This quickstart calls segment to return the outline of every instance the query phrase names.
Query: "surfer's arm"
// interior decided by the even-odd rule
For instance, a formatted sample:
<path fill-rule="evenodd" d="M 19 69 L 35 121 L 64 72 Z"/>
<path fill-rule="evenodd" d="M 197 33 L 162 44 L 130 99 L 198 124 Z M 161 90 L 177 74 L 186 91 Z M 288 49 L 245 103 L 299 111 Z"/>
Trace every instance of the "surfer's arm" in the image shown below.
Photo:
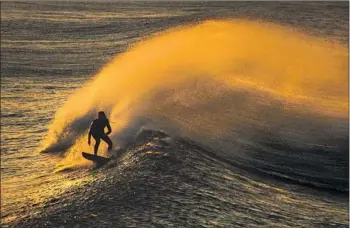
<path fill-rule="evenodd" d="M 93 123 L 92 123 L 89 130 L 88 139 L 88 143 L 90 146 L 91 141 L 92 129 Z"/>
<path fill-rule="evenodd" d="M 107 125 L 108 130 L 106 134 L 109 135 L 112 131 L 109 121 L 108 120 L 106 127 Z"/>
<path fill-rule="evenodd" d="M 88 143 L 90 146 L 91 140 L 91 131 L 89 131 L 88 138 Z"/>

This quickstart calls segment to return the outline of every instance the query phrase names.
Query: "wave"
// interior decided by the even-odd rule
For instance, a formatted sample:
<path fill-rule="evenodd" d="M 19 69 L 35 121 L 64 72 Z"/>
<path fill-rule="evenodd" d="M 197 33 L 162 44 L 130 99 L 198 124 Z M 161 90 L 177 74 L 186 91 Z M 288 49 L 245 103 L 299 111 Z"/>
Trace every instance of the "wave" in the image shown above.
<path fill-rule="evenodd" d="M 338 189 L 346 189 L 348 181 L 348 60 L 347 49 L 339 44 L 301 33 L 292 28 L 259 21 L 234 20 L 232 21 L 209 21 L 193 25 L 171 29 L 136 44 L 110 62 L 89 82 L 69 98 L 65 105 L 59 108 L 42 147 L 45 152 L 55 151 L 65 154 L 64 162 L 74 165 L 84 164 L 79 152 L 92 149 L 86 145 L 86 134 L 89 125 L 99 110 L 103 110 L 109 114 L 113 130 L 112 139 L 119 147 L 126 147 L 133 143 L 140 130 L 145 128 L 162 130 L 174 137 L 186 138 L 211 151 L 217 156 L 233 162 L 238 166 L 268 174 Z"/>

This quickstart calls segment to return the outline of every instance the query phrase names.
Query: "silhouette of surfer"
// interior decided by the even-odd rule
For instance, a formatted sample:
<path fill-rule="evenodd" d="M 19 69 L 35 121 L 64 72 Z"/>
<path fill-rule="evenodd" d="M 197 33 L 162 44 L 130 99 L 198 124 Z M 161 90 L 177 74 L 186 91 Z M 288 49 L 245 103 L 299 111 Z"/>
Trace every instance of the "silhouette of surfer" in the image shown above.
<path fill-rule="evenodd" d="M 107 143 L 108 145 L 108 150 L 109 152 L 112 148 L 113 144 L 111 140 L 108 136 L 112 131 L 109 121 L 103 111 L 99 111 L 101 112 L 98 112 L 98 118 L 93 121 L 90 127 L 88 139 L 88 143 L 90 146 L 91 142 L 91 134 L 95 140 L 94 153 L 96 156 L 98 151 L 98 150 L 101 139 Z M 105 134 L 104 130 L 106 126 L 108 130 Z"/>

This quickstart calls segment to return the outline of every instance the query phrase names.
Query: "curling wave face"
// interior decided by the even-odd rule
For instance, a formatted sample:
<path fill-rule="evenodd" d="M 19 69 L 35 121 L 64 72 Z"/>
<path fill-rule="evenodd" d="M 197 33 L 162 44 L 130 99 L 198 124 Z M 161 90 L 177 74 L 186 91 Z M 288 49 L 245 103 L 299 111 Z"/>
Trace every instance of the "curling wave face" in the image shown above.
<path fill-rule="evenodd" d="M 42 147 L 47 152 L 65 152 L 64 163 L 71 165 L 85 164 L 80 157 L 80 151 L 88 149 L 86 143 L 86 132 L 91 121 L 100 109 L 109 113 L 113 131 L 112 139 L 118 145 L 123 147 L 130 143 L 141 127 L 146 127 L 162 129 L 175 136 L 188 138 L 213 151 L 216 155 L 232 161 L 239 166 L 318 186 L 348 191 L 348 62 L 347 49 L 339 44 L 329 42 L 279 25 L 263 22 L 240 20 L 232 21 L 209 21 L 195 25 L 177 28 L 166 31 L 134 45 L 128 51 L 112 60 L 89 82 L 69 98 L 65 105 L 58 110 Z"/>

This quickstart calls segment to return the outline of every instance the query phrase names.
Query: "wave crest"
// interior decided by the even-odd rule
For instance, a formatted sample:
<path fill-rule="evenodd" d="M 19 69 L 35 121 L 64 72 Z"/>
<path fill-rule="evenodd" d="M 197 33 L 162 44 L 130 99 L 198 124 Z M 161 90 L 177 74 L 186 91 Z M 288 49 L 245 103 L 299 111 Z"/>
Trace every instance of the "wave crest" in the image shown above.
<path fill-rule="evenodd" d="M 66 156 L 73 160 L 79 160 L 78 155 L 83 150 L 89 149 L 84 138 L 90 122 L 99 109 L 109 113 L 113 130 L 112 139 L 116 144 L 125 145 L 133 141 L 142 126 L 166 130 L 172 134 L 191 139 L 213 150 L 220 156 L 247 164 L 267 172 L 291 175 L 295 172 L 298 177 L 315 178 L 325 176 L 320 182 L 328 178 L 346 180 L 348 165 L 345 161 L 348 145 L 348 60 L 347 49 L 341 45 L 303 34 L 292 29 L 269 23 L 243 20 L 233 21 L 209 21 L 196 25 L 172 29 L 156 35 L 131 47 L 127 52 L 117 57 L 109 63 L 86 85 L 70 97 L 66 104 L 58 110 L 47 137 L 43 143 L 44 150 L 69 150 Z"/>

